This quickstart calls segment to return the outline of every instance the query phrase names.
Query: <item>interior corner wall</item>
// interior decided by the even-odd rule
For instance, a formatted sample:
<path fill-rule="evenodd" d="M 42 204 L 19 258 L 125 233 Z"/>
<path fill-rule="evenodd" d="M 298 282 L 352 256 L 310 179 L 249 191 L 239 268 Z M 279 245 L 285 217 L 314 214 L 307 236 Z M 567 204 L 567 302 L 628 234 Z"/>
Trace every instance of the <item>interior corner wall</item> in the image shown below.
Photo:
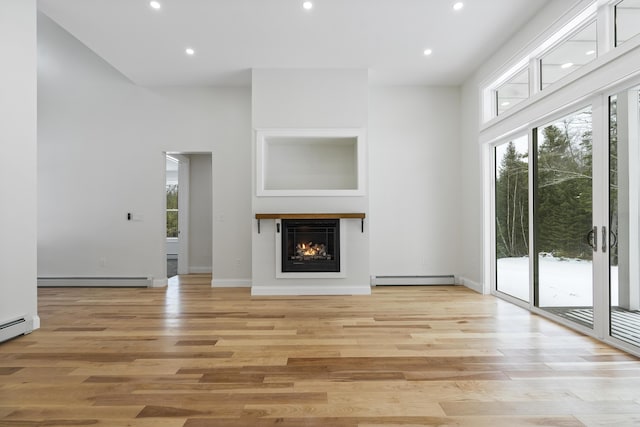
<path fill-rule="evenodd" d="M 0 212 L 0 222 L 3 226 L 0 261 L 2 274 L 0 282 L 0 323 L 25 315 L 31 328 L 39 327 L 37 312 L 36 259 L 37 254 L 36 217 L 37 209 L 36 205 L 37 183 L 36 175 L 37 155 L 36 137 L 37 109 L 36 102 L 37 94 L 36 17 L 36 0 L 5 0 L 0 3 L 0 50 L 3 56 L 0 68 L 0 138 L 4 160 L 0 172 L 0 181 L 2 185 L 2 208 Z"/>
<path fill-rule="evenodd" d="M 189 154 L 189 204 L 189 273 L 212 273 L 212 267 L 212 156 L 208 154 Z M 225 218 L 219 218 L 225 222 Z"/>
<path fill-rule="evenodd" d="M 479 137 L 480 97 L 476 83 L 464 84 L 461 90 L 462 98 L 461 121 L 462 125 L 461 129 L 460 176 L 462 181 L 460 196 L 464 203 L 461 207 L 460 216 L 460 232 L 464 239 L 464 244 L 461 245 L 459 255 L 460 262 L 459 279 L 462 283 L 479 291 L 483 288 L 483 202 L 488 196 L 483 194 L 482 151 L 482 146 L 478 143 Z"/>
<path fill-rule="evenodd" d="M 459 140 L 460 90 L 456 87 L 400 87 L 371 87 L 369 98 L 369 126 L 371 265 L 373 276 L 441 275 L 457 274 L 460 267 L 460 250 L 459 217 L 467 202 L 461 197 L 460 178 L 461 173 Z"/>
<path fill-rule="evenodd" d="M 144 88 L 134 84 L 46 16 L 40 13 L 38 22 L 38 276 L 43 277 L 151 277 L 158 281 L 166 280 L 165 169 L 165 152 L 209 152 L 213 153 L 214 216 L 222 214 L 227 221 L 214 223 L 213 269 L 218 277 L 246 279 L 251 277 L 251 264 L 245 255 L 251 252 L 250 216 L 251 168 L 251 90 L 247 87 L 223 88 Z M 128 212 L 133 213 L 138 220 L 127 221 Z M 246 262 L 234 263 L 242 254 Z"/>

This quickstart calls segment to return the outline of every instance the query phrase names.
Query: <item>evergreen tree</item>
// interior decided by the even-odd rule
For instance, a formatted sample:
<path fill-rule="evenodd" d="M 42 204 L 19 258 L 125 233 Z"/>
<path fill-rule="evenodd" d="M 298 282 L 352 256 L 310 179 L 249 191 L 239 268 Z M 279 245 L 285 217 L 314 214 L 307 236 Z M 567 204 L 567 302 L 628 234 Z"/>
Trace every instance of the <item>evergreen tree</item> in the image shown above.
<path fill-rule="evenodd" d="M 592 251 L 585 238 L 592 225 L 592 151 L 591 114 L 585 111 L 577 114 L 563 121 L 557 122 L 542 129 L 537 160 L 537 199 L 536 214 L 538 222 L 536 242 L 538 252 L 547 252 L 560 257 L 591 259 Z"/>
<path fill-rule="evenodd" d="M 178 205 L 178 185 L 166 185 L 166 207 L 167 211 L 166 215 L 167 221 L 167 237 L 178 237 L 178 211 L 177 213 Z M 171 209 L 175 209 L 174 211 L 170 211 Z"/>
<path fill-rule="evenodd" d="M 617 239 L 618 229 L 618 169 L 617 165 L 618 161 L 618 136 L 617 113 L 617 97 L 613 96 L 610 100 L 609 129 L 609 213 L 610 219 L 609 221 L 610 239 Z M 611 266 L 618 266 L 618 245 L 610 245 L 610 260 Z"/>
<path fill-rule="evenodd" d="M 496 184 L 496 250 L 498 258 L 527 256 L 528 251 L 528 163 L 523 160 L 527 155 L 518 153 L 513 142 L 509 142 L 504 155 L 500 162 L 497 175 Z"/>

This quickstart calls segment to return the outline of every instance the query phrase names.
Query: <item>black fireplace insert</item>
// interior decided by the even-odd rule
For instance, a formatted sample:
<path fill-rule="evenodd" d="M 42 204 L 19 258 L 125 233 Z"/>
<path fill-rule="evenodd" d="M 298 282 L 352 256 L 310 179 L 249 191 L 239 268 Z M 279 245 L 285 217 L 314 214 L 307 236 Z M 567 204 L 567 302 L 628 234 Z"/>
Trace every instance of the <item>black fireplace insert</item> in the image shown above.
<path fill-rule="evenodd" d="M 282 272 L 340 272 L 340 219 L 282 219 Z"/>

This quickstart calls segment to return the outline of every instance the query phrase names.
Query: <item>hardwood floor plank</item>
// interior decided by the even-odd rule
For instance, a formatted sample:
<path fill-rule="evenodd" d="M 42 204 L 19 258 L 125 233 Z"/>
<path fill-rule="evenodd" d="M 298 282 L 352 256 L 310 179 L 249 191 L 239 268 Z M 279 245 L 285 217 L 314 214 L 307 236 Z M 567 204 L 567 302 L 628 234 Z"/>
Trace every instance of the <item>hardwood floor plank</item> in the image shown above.
<path fill-rule="evenodd" d="M 210 275 L 196 275 L 173 278 L 167 288 L 39 288 L 39 311 L 42 327 L 31 334 L 0 344 L 0 426 L 65 426 L 202 427 L 321 426 L 325 427 L 440 426 L 478 427 L 635 425 L 640 419 L 640 362 L 634 357 L 493 297 L 480 295 L 460 286 L 374 287 L 370 296 L 251 297 L 249 289 L 210 288 Z"/>
<path fill-rule="evenodd" d="M 276 405 L 254 404 L 244 406 L 248 410 L 258 411 L 261 418 L 305 418 L 328 417 L 344 418 L 355 417 L 367 417 L 371 418 L 388 416 L 403 417 L 401 416 L 442 417 L 447 416 L 437 402 L 424 400 L 425 396 L 419 403 L 411 402 L 405 404 L 388 397 L 383 401 L 375 401 L 366 395 L 362 395 L 347 402 L 334 402 L 330 404 L 309 406 L 305 405 L 286 404 Z"/>
<path fill-rule="evenodd" d="M 254 427 L 271 427 L 273 426 L 282 427 L 358 427 L 358 423 L 357 419 L 348 419 L 317 417 L 319 418 L 271 418 L 273 419 L 243 417 L 245 418 L 231 420 L 215 419 L 188 419 L 183 427 L 245 427 L 249 426 Z"/>
<path fill-rule="evenodd" d="M 48 418 L 44 419 L 32 419 L 22 420 L 2 420 L 0 426 L 5 427 L 82 427 L 86 426 L 97 427 L 120 427 L 124 426 L 131 427 L 182 427 L 186 421 L 185 419 L 136 419 L 132 421 L 127 418 L 123 419 L 97 419 L 93 418 L 81 419 Z"/>
<path fill-rule="evenodd" d="M 94 375 L 86 378 L 83 382 L 92 383 L 115 383 L 119 384 L 124 383 L 129 383 L 158 384 L 164 387 L 169 387 L 173 384 L 183 384 L 189 387 L 201 381 L 201 375 L 182 375 L 160 376 L 145 376 L 141 375 L 127 376 L 116 375 L 112 376 L 104 375 Z"/>
<path fill-rule="evenodd" d="M 215 346 L 218 340 L 181 340 L 176 343 L 177 346 Z"/>
<path fill-rule="evenodd" d="M 175 417 L 184 418 L 198 416 L 212 416 L 211 411 L 205 411 L 181 408 L 170 407 L 151 405 L 147 405 L 137 414 L 137 418 L 142 418 Z"/>
<path fill-rule="evenodd" d="M 591 402 L 586 402 L 577 400 L 571 401 L 564 401 L 558 402 L 554 401 L 512 402 L 442 402 L 441 405 L 447 415 L 454 416 L 487 415 L 492 415 L 497 416 L 504 415 L 517 414 L 533 416 L 543 413 L 551 415 L 572 415 L 576 414 L 587 415 L 616 412 L 616 414 L 628 414 L 633 415 L 640 414 L 640 405 L 634 402 L 607 401 Z"/>
<path fill-rule="evenodd" d="M 105 408 L 73 405 L 69 406 L 35 407 L 29 408 L 14 408 L 6 417 L 6 419 L 20 420 L 31 419 L 35 420 L 76 419 L 122 419 L 135 418 L 142 408 L 139 406 L 103 407 Z M 0 420 L 0 426 L 4 420 Z"/>
<path fill-rule="evenodd" d="M 607 415 L 586 415 L 578 416 L 578 418 L 586 427 L 608 427 L 612 426 L 619 427 L 636 427 L 640 425 L 640 414 L 633 415 L 625 414 L 609 414 Z"/>
<path fill-rule="evenodd" d="M 357 427 L 396 427 L 400 426 L 409 427 L 439 427 L 443 426 L 470 427 L 512 427 L 516 426 L 523 427 L 584 427 L 583 423 L 573 417 L 547 417 L 543 418 L 535 417 L 528 417 L 511 416 L 507 417 L 473 417 L 469 418 L 457 417 L 450 417 L 438 419 L 423 419 L 407 420 L 407 422 L 396 422 L 392 419 L 387 422 L 384 418 L 378 421 L 359 423 Z"/>

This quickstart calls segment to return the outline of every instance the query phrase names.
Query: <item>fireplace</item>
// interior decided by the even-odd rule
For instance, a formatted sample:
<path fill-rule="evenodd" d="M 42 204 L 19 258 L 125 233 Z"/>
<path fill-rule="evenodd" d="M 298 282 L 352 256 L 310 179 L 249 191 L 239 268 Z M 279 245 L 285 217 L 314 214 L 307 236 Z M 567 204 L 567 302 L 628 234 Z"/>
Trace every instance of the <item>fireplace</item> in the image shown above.
<path fill-rule="evenodd" d="M 281 243 L 282 247 L 282 272 L 340 272 L 340 219 L 282 219 Z"/>

